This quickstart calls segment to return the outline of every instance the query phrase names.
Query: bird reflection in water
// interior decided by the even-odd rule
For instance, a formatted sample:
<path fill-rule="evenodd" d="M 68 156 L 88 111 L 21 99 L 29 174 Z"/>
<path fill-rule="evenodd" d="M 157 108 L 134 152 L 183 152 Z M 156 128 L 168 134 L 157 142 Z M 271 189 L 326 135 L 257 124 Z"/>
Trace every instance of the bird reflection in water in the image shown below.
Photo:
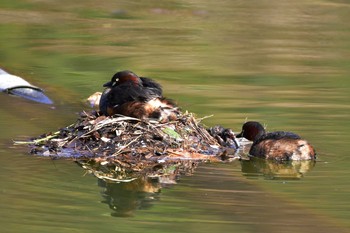
<path fill-rule="evenodd" d="M 151 207 L 154 201 L 159 200 L 161 189 L 161 185 L 158 181 L 154 179 L 141 178 L 131 182 L 125 183 L 110 183 L 100 179 L 98 181 L 98 185 L 103 188 L 102 195 L 103 199 L 102 203 L 108 204 L 113 211 L 110 215 L 117 217 L 129 217 L 133 216 L 135 211 L 141 209 L 147 209 Z"/>
<path fill-rule="evenodd" d="M 248 160 L 241 160 L 242 171 L 243 175 L 253 178 L 254 177 L 263 177 L 266 179 L 274 179 L 293 180 L 302 178 L 307 172 L 311 171 L 314 166 L 316 162 L 312 160 L 300 161 L 279 161 L 269 160 L 258 158 L 252 157 Z"/>
<path fill-rule="evenodd" d="M 169 187 L 177 183 L 177 181 L 181 175 L 191 175 L 198 164 L 198 162 L 188 161 L 174 161 L 166 165 L 164 164 L 159 164 L 159 167 L 153 169 L 155 172 L 150 172 L 146 175 L 140 176 L 136 179 L 130 182 L 119 182 L 119 183 L 98 179 L 98 186 L 103 187 L 102 195 L 103 199 L 102 203 L 106 204 L 114 211 L 110 214 L 115 217 L 129 217 L 133 216 L 137 210 L 147 209 L 151 207 L 156 200 L 157 202 L 160 198 L 161 189 L 164 188 Z"/>

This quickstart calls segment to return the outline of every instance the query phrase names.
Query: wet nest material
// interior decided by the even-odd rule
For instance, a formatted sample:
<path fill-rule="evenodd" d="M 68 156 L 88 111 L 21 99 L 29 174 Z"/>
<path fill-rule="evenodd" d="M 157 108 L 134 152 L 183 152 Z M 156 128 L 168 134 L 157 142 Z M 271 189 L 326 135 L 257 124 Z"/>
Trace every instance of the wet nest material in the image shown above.
<path fill-rule="evenodd" d="M 111 181 L 131 181 L 141 176 L 154 177 L 174 176 L 178 174 L 189 173 L 202 161 L 220 161 L 223 157 L 227 157 L 228 152 L 220 146 L 215 138 L 210 135 L 205 127 L 200 123 L 201 119 L 196 119 L 191 113 L 183 113 L 176 121 L 165 123 L 149 120 L 144 120 L 123 116 L 115 116 L 111 117 L 99 116 L 96 112 L 82 112 L 76 123 L 63 128 L 56 132 L 42 135 L 27 142 L 16 142 L 22 144 L 30 144 L 32 154 L 57 158 L 73 159 L 82 167 L 99 178 Z"/>

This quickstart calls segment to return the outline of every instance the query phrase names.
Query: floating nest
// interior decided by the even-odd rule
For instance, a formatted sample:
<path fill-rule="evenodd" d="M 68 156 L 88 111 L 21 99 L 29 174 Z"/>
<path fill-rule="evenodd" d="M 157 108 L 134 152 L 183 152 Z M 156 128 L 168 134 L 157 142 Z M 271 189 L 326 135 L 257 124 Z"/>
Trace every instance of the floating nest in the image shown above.
<path fill-rule="evenodd" d="M 122 182 L 127 182 L 141 177 L 173 177 L 185 173 L 190 174 L 200 161 L 218 161 L 236 158 L 234 146 L 227 145 L 220 136 L 212 136 L 213 131 L 217 132 L 219 128 L 209 131 L 199 122 L 203 119 L 197 119 L 191 114 L 186 112 L 180 115 L 177 121 L 165 123 L 149 120 L 144 120 L 123 116 L 115 116 L 111 117 L 101 116 L 95 111 L 82 112 L 76 123 L 72 124 L 53 133 L 48 133 L 32 139 L 28 142 L 15 142 L 19 144 L 29 144 L 31 148 L 31 153 L 42 156 L 48 156 L 54 158 L 74 159 L 79 165 L 99 178 L 107 181 Z"/>

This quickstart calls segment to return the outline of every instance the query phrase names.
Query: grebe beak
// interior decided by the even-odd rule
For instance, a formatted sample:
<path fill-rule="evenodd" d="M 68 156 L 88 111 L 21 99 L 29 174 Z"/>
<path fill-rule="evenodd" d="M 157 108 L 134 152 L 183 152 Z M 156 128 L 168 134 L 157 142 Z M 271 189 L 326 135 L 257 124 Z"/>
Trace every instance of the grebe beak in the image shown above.
<path fill-rule="evenodd" d="M 243 131 L 238 134 L 234 136 L 237 138 L 239 138 L 243 137 Z"/>
<path fill-rule="evenodd" d="M 111 80 L 110 82 L 108 82 L 104 84 L 103 83 L 103 87 L 112 87 L 112 83 L 113 84 Z"/>

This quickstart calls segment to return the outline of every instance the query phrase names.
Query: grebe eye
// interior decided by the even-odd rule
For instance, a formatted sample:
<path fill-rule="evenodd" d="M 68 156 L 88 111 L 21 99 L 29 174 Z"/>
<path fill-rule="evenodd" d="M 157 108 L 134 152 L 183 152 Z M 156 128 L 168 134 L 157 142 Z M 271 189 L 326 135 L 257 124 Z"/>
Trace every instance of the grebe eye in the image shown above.
<path fill-rule="evenodd" d="M 112 86 L 113 86 L 117 85 L 119 81 L 119 78 L 117 78 L 113 81 Z"/>

